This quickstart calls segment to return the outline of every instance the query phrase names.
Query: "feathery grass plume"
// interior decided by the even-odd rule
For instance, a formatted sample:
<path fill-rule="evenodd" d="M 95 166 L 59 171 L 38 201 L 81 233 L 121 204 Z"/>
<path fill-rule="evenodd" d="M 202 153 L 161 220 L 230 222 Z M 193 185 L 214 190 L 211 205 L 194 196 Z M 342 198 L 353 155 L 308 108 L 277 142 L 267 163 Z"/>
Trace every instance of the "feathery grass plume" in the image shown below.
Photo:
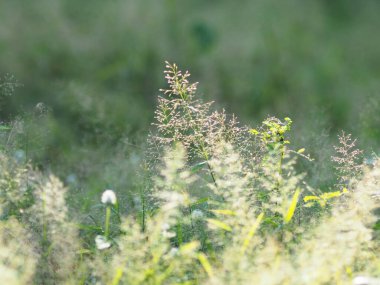
<path fill-rule="evenodd" d="M 194 182 L 195 178 L 189 171 L 185 169 L 186 157 L 185 149 L 178 144 L 174 149 L 165 153 L 160 177 L 156 178 L 156 188 L 153 193 L 157 201 L 157 209 L 153 216 L 148 217 L 144 231 L 132 216 L 125 218 L 122 228 L 124 233 L 117 241 L 119 248 L 110 262 L 112 270 L 108 270 L 103 258 L 97 258 L 94 265 L 97 276 L 108 284 L 173 284 L 193 282 L 197 275 L 195 271 L 198 268 L 194 264 L 199 243 L 195 241 L 185 241 L 179 242 L 176 229 L 177 225 L 183 221 L 183 215 L 191 200 L 186 189 Z"/>
<path fill-rule="evenodd" d="M 374 199 L 374 195 L 378 192 L 378 187 L 380 180 L 380 164 L 377 164 L 376 168 L 368 173 L 359 181 L 354 190 L 346 195 L 346 199 L 337 204 L 333 207 L 331 216 L 328 216 L 321 220 L 311 236 L 305 236 L 303 243 L 299 245 L 299 252 L 296 261 L 299 278 L 297 282 L 291 284 L 325 284 L 331 282 L 338 284 L 340 283 L 345 284 L 351 282 L 352 274 L 365 270 L 368 264 L 375 259 L 379 262 L 379 255 L 376 250 L 374 241 L 372 228 L 377 219 L 375 215 L 375 211 L 378 207 L 379 199 Z"/>
<path fill-rule="evenodd" d="M 60 226 L 66 222 L 67 214 L 67 208 L 65 199 L 66 191 L 61 181 L 56 177 L 51 175 L 46 179 L 42 179 L 39 184 L 39 187 L 35 190 L 34 194 L 35 198 L 35 204 L 32 210 L 38 219 L 46 225 L 46 230 L 52 231 L 56 231 Z"/>
<path fill-rule="evenodd" d="M 379 187 L 380 183 L 380 161 L 378 158 L 374 163 L 373 167 L 370 167 L 364 170 L 364 174 L 362 179 L 358 183 L 355 190 L 356 191 L 354 194 L 359 201 L 360 195 L 364 191 L 371 199 L 370 204 L 369 203 L 370 208 L 366 208 L 366 200 L 360 200 L 360 204 L 363 212 L 362 215 L 367 219 L 363 219 L 366 226 L 371 226 L 373 223 L 373 218 L 375 218 L 376 225 L 373 227 L 374 231 L 372 232 L 373 238 L 371 242 L 372 247 L 370 253 L 369 251 L 370 256 L 367 260 L 367 262 L 363 261 L 361 265 L 363 271 L 361 273 L 366 275 L 375 276 L 378 278 L 380 277 L 380 253 L 380 246 L 379 242 L 380 238 L 379 226 L 380 222 L 379 215 L 380 189 Z M 374 215 L 368 215 L 369 212 Z"/>
<path fill-rule="evenodd" d="M 347 198 L 334 205 L 331 214 L 325 211 L 325 216 L 317 222 L 316 227 L 311 231 L 305 232 L 300 243 L 288 250 L 285 242 L 270 238 L 258 249 L 251 264 L 244 278 L 239 284 L 250 284 L 254 279 L 256 284 L 268 285 L 281 284 L 293 284 L 297 285 L 308 284 L 352 284 L 354 276 L 373 276 L 368 280 L 378 280 L 373 278 L 380 275 L 379 266 L 380 256 L 378 249 L 378 243 L 374 238 L 373 226 L 377 219 L 374 210 L 378 208 L 378 198 L 374 198 L 378 192 L 378 187 L 380 180 L 380 163 L 374 169 L 367 172 Z M 217 282 L 214 284 L 228 284 L 225 282 Z"/>
<path fill-rule="evenodd" d="M 13 120 L 13 121 L 6 124 L 2 124 L 0 130 L 0 140 L 1 138 L 0 146 L 0 150 L 4 153 L 11 154 L 11 152 L 18 148 L 17 143 L 18 145 L 18 139 L 20 136 L 24 131 L 24 125 L 23 121 L 19 118 L 17 118 Z"/>
<path fill-rule="evenodd" d="M 13 159 L 1 152 L 0 153 L 0 202 L 2 211 L 1 216 L 5 218 L 12 215 L 20 217 L 26 209 L 32 205 L 33 201 L 32 192 L 32 188 L 34 177 L 35 176 L 29 165 L 25 164 L 19 164 Z"/>
<path fill-rule="evenodd" d="M 38 264 L 38 269 L 35 281 L 47 283 L 68 282 L 74 278 L 77 259 L 76 254 L 79 247 L 76 227 L 68 220 L 68 211 L 65 199 L 66 189 L 60 180 L 51 174 L 47 178 L 41 177 L 34 192 L 35 203 L 29 210 L 31 226 L 36 230 L 41 242 L 40 247 L 40 252 L 41 258 Z"/>
<path fill-rule="evenodd" d="M 163 96 L 159 96 L 157 109 L 155 113 L 155 117 L 156 121 L 153 125 L 157 127 L 157 134 L 150 136 L 151 150 L 156 149 L 156 155 L 160 153 L 158 145 L 169 146 L 174 142 L 178 142 L 182 143 L 186 150 L 190 160 L 195 160 L 208 161 L 211 157 L 217 143 L 221 141 L 240 143 L 242 151 L 251 152 L 248 147 L 248 143 L 242 143 L 251 139 L 248 135 L 247 128 L 239 127 L 236 117 L 228 118 L 224 110 L 220 112 L 211 110 L 211 106 L 214 102 L 203 102 L 202 100 L 195 98 L 197 83 L 190 83 L 188 79 L 190 75 L 187 71 L 183 74 L 178 68 L 176 64 L 166 63 L 165 77 L 169 85 L 169 89 L 162 89 Z"/>
<path fill-rule="evenodd" d="M 35 273 L 36 263 L 38 256 L 34 250 L 34 245 L 32 242 L 31 236 L 14 217 L 5 221 L 0 221 L 0 261 L 1 283 L 13 285 L 22 284 L 32 284 L 33 278 Z"/>
<path fill-rule="evenodd" d="M 244 169 L 241 157 L 233 148 L 231 144 L 221 142 L 215 150 L 214 153 L 214 157 L 210 160 L 210 164 L 214 171 L 218 183 L 217 187 L 213 184 L 209 186 L 216 196 L 215 200 L 217 200 L 215 203 L 219 202 L 221 206 L 225 206 L 227 210 L 231 211 L 231 214 L 222 219 L 231 227 L 238 225 L 243 221 L 239 221 L 241 215 L 248 215 L 252 214 L 250 183 L 252 178 L 252 174 Z M 219 213 L 226 214 L 221 211 Z"/>
<path fill-rule="evenodd" d="M 291 255 L 296 253 L 290 251 L 287 249 L 287 245 L 275 238 L 267 235 L 266 241 L 261 242 L 249 259 L 245 270 L 240 273 L 241 281 L 239 284 L 252 284 L 252 280 L 255 280 L 255 284 L 262 285 L 298 284 L 297 281 L 298 279 L 297 270 L 295 269 L 293 259 Z M 231 252 L 230 256 L 233 256 L 234 252 Z M 296 282 L 290 281 L 294 278 Z M 224 282 L 223 284 L 228 284 L 228 282 Z"/>
<path fill-rule="evenodd" d="M 351 138 L 351 134 L 347 134 L 343 131 L 338 137 L 339 141 L 339 146 L 334 146 L 335 152 L 336 150 L 336 155 L 331 157 L 332 161 L 336 163 L 335 167 L 337 174 L 338 178 L 338 182 L 336 186 L 341 190 L 344 188 L 354 187 L 354 185 L 360 177 L 362 170 L 361 158 L 363 151 L 356 148 L 356 144 L 357 140 Z M 352 185 L 348 185 L 351 183 Z"/>
<path fill-rule="evenodd" d="M 0 77 L 0 111 L 2 108 L 2 97 L 5 96 L 12 96 L 16 88 L 20 86 L 20 85 L 14 77 L 15 76 L 13 76 L 9 74 L 4 75 L 6 76 Z M 7 135 L 7 134 L 11 128 L 9 125 L 2 122 L 0 122 L 0 139 L 3 140 L 3 137 Z M 3 145 L 0 145 L 0 150 L 4 149 Z M 8 144 L 9 140 L 8 136 L 6 144 Z"/>
<path fill-rule="evenodd" d="M 210 228 L 213 232 L 211 238 L 214 246 L 218 248 L 216 252 L 217 258 L 213 259 L 214 273 L 210 278 L 209 284 L 243 284 L 249 280 L 248 276 L 252 269 L 252 256 L 254 249 L 262 241 L 256 235 L 263 218 L 264 213 L 253 206 L 252 202 L 250 182 L 253 175 L 245 170 L 240 155 L 233 148 L 230 144 L 221 142 L 215 150 L 214 157 L 209 161 L 214 172 L 219 185 L 209 184 L 216 197 L 212 203 L 213 207 L 210 211 L 215 217 L 207 220 Z"/>
<path fill-rule="evenodd" d="M 20 86 L 20 85 L 13 75 L 7 74 L 1 78 L 0 76 L 0 96 L 11 96 L 14 92 L 16 88 Z"/>

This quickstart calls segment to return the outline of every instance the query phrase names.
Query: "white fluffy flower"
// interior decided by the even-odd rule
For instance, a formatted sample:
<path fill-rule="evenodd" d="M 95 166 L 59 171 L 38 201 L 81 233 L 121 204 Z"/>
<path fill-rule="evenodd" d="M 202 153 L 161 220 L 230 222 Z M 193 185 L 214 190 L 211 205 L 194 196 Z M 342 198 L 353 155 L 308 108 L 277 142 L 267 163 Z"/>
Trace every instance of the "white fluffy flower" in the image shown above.
<path fill-rule="evenodd" d="M 97 235 L 95 239 L 96 246 L 99 250 L 103 250 L 108 248 L 111 247 L 111 243 L 103 236 L 101 235 Z"/>
<path fill-rule="evenodd" d="M 363 276 L 358 276 L 353 279 L 353 285 L 376 285 L 380 284 L 380 280 L 376 278 L 374 278 Z"/>
<path fill-rule="evenodd" d="M 204 214 L 203 214 L 202 210 L 196 209 L 191 213 L 193 214 L 191 214 L 193 219 L 199 219 L 203 218 Z"/>
<path fill-rule="evenodd" d="M 168 231 L 170 230 L 170 225 L 166 223 L 164 223 L 161 228 L 162 228 L 162 235 L 166 238 L 172 238 L 176 236 L 176 233 Z"/>
<path fill-rule="evenodd" d="M 102 195 L 101 200 L 102 203 L 106 204 L 110 204 L 115 205 L 117 201 L 117 199 L 114 191 L 112 190 L 105 190 Z"/>
<path fill-rule="evenodd" d="M 173 257 L 177 255 L 179 251 L 179 249 L 175 247 L 173 247 L 169 252 L 169 256 Z"/>

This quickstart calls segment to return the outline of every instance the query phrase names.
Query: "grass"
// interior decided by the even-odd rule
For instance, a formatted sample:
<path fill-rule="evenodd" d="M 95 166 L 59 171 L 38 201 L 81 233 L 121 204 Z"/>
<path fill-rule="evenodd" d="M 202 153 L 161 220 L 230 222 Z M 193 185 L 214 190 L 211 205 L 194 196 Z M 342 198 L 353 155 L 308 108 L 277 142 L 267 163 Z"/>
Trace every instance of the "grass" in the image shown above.
<path fill-rule="evenodd" d="M 336 177 L 316 178 L 320 161 L 309 154 L 307 145 L 300 146 L 290 135 L 295 123 L 290 119 L 267 118 L 261 125 L 254 128 L 239 123 L 236 117 L 215 109 L 211 102 L 203 102 L 197 95 L 197 84 L 191 83 L 190 74 L 167 62 L 165 74 L 168 85 L 159 97 L 152 131 L 140 148 L 132 144 L 141 156 L 124 150 L 131 142 L 121 142 L 115 151 L 114 161 L 92 166 L 106 178 L 102 186 L 90 181 L 83 183 L 80 172 L 74 173 L 64 182 L 42 167 L 38 167 L 29 159 L 28 152 L 18 152 L 20 145 L 30 145 L 29 136 L 18 136 L 19 122 L 1 125 L 0 186 L 0 271 L 6 284 L 251 284 L 315 284 L 355 284 L 364 278 L 373 284 L 379 283 L 380 269 L 378 211 L 380 171 L 380 162 L 375 155 L 366 164 L 352 137 L 344 133 L 339 136 L 339 144 L 324 150 L 330 162 L 321 161 Z M 23 123 L 21 128 L 28 128 L 28 123 Z M 95 188 L 86 190 L 83 185 Z M 33 120 L 43 118 L 32 116 Z M 102 196 L 93 194 L 103 192 Z"/>

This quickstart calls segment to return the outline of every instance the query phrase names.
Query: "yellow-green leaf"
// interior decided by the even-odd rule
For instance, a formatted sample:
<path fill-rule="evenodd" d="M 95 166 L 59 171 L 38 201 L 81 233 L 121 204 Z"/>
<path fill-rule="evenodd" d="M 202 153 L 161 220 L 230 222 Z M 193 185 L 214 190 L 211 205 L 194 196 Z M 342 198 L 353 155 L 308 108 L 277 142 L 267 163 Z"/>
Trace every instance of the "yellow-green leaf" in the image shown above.
<path fill-rule="evenodd" d="M 264 216 L 264 212 L 262 212 L 256 219 L 249 232 L 243 243 L 243 246 L 242 248 L 243 254 L 249 245 L 250 243 L 250 242 L 261 222 Z"/>
<path fill-rule="evenodd" d="M 212 212 L 216 214 L 227 215 L 231 216 L 235 216 L 237 214 L 234 211 L 230 210 L 218 209 L 214 209 L 216 210 L 209 210 Z"/>
<path fill-rule="evenodd" d="M 298 187 L 294 194 L 289 208 L 284 218 L 285 223 L 286 223 L 290 222 L 294 214 L 298 201 L 299 196 L 300 194 L 300 190 Z"/>
<path fill-rule="evenodd" d="M 320 197 L 325 200 L 326 200 L 337 197 L 341 196 L 343 194 L 339 191 L 334 191 L 336 192 L 331 192 L 323 193 Z"/>
<path fill-rule="evenodd" d="M 108 283 L 112 285 L 117 285 L 119 284 L 123 274 L 123 270 L 121 266 L 120 269 L 119 267 L 116 271 L 116 273 L 111 283 Z"/>
<path fill-rule="evenodd" d="M 82 254 L 80 255 L 85 254 L 91 254 L 92 252 L 90 250 L 86 249 L 79 249 L 79 251 L 78 249 L 76 253 L 78 254 Z"/>
<path fill-rule="evenodd" d="M 213 226 L 227 231 L 232 231 L 232 228 L 228 225 L 218 220 L 212 219 L 207 219 L 208 223 Z"/>
<path fill-rule="evenodd" d="M 305 196 L 304 198 L 304 202 L 313 201 L 321 200 L 320 199 L 320 197 L 316 196 Z"/>
<path fill-rule="evenodd" d="M 255 129 L 251 129 L 249 132 L 254 135 L 258 135 L 259 133 L 260 132 Z"/>
<path fill-rule="evenodd" d="M 208 260 L 207 256 L 205 254 L 201 253 L 198 254 L 198 259 L 205 271 L 208 275 L 210 277 L 214 276 L 213 275 L 213 271 L 211 265 Z"/>
<path fill-rule="evenodd" d="M 185 253 L 190 253 L 196 250 L 199 246 L 199 242 L 197 241 L 192 241 L 194 242 L 190 242 L 185 244 L 180 247 L 180 252 Z"/>

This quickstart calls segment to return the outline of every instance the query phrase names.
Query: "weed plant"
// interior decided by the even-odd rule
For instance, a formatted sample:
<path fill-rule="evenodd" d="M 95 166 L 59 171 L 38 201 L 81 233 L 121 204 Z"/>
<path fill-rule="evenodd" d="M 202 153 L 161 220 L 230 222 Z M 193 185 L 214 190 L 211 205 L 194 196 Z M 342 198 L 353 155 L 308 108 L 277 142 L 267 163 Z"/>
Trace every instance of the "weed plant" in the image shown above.
<path fill-rule="evenodd" d="M 97 216 L 90 210 L 86 218 L 69 203 L 78 193 L 71 191 L 53 174 L 37 169 L 32 161 L 16 159 L 3 142 L 0 157 L 0 272 L 4 284 L 216 284 L 379 284 L 380 271 L 378 207 L 379 201 L 380 161 L 375 158 L 369 167 L 361 163 L 361 152 L 350 135 L 343 133 L 339 136 L 339 146 L 330 147 L 337 152 L 330 158 L 336 165 L 336 182 L 320 189 L 309 173 L 299 171 L 298 164 L 315 164 L 306 147 L 295 148 L 290 133 L 293 123 L 290 118 L 269 117 L 257 128 L 241 125 L 234 116 L 228 116 L 225 111 L 214 110 L 211 102 L 206 103 L 197 97 L 197 84 L 190 82 L 190 73 L 180 71 L 176 64 L 167 63 L 165 75 L 168 85 L 159 98 L 152 131 L 146 145 L 146 160 L 135 162 L 136 174 L 141 179 L 133 186 L 135 191 L 119 188 L 105 190 L 94 206 Z M 109 166 L 106 172 L 122 173 L 118 167 L 131 165 L 120 160 L 120 165 Z M 1 129 L 11 141 L 8 125 Z M 73 177 L 67 184 L 76 183 Z"/>

